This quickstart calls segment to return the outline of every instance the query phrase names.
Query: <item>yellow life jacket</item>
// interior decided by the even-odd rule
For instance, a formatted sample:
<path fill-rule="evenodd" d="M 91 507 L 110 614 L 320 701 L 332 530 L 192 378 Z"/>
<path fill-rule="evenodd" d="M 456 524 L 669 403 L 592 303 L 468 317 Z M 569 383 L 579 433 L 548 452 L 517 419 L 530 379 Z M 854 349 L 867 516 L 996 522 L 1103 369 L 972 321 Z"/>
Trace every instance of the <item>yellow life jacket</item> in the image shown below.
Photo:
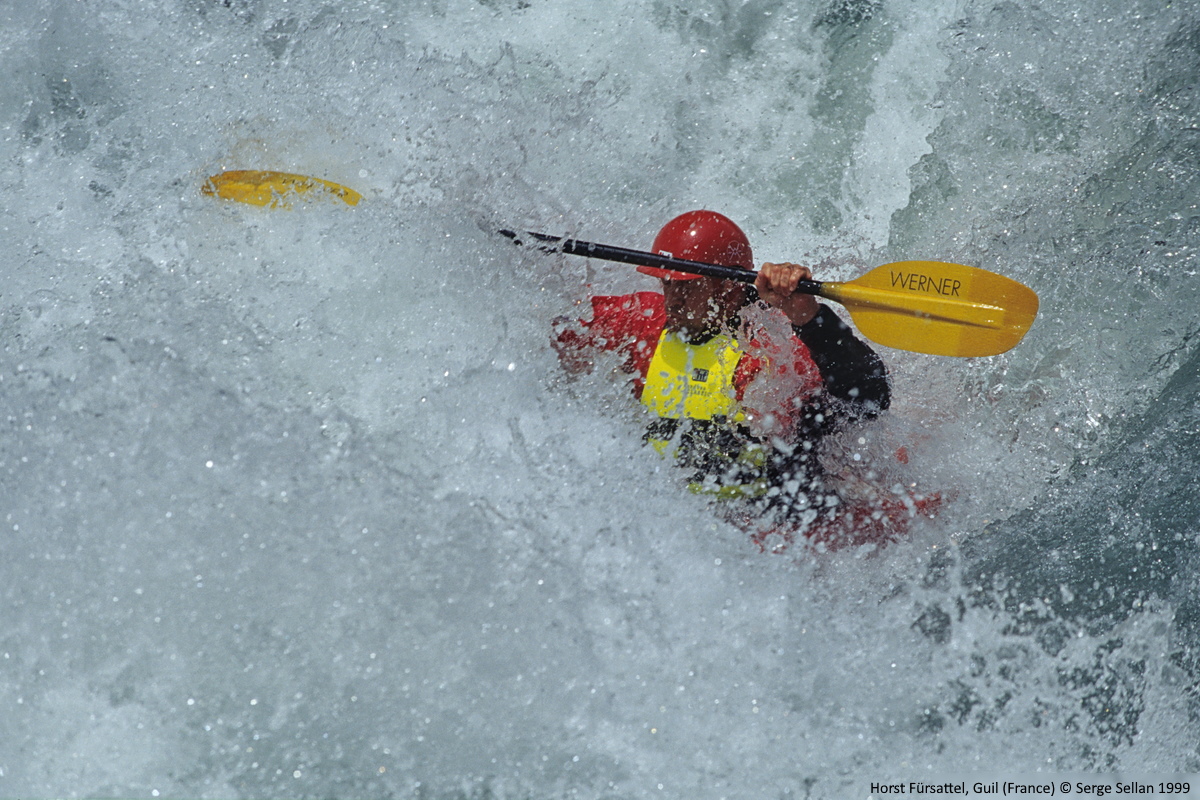
<path fill-rule="evenodd" d="M 660 337 L 646 375 L 641 402 L 658 417 L 665 419 L 701 421 L 712 425 L 709 430 L 733 428 L 745 421 L 745 415 L 737 399 L 733 379 L 743 352 L 736 340 L 726 335 L 718 335 L 700 345 L 690 344 L 674 333 L 664 330 Z M 736 453 L 714 452 L 705 479 L 692 481 L 688 486 L 692 491 L 727 498 L 763 494 L 768 487 L 760 472 L 766 455 L 763 446 L 749 439 L 739 446 Z M 671 455 L 671 440 L 647 436 L 647 440 L 660 454 Z M 729 483 L 713 476 L 714 471 L 736 473 L 741 477 Z M 758 475 L 747 477 L 747 470 Z"/>
<path fill-rule="evenodd" d="M 700 345 L 689 344 L 676 334 L 664 330 L 650 362 L 641 401 L 660 418 L 710 420 L 717 416 L 741 422 L 744 417 L 737 401 L 733 381 L 734 373 L 743 353 L 736 341 L 725 335 L 719 335 Z"/>

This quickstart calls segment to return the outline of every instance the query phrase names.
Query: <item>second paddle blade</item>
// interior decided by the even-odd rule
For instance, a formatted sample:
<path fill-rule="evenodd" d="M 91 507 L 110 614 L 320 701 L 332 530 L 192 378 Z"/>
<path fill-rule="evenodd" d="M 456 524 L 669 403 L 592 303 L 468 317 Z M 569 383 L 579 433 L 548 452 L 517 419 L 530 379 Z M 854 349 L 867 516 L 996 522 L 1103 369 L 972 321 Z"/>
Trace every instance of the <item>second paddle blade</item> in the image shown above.
<path fill-rule="evenodd" d="M 361 199 L 361 195 L 352 189 L 333 182 L 302 175 L 272 171 L 236 170 L 221 173 L 210 177 L 202 189 L 202 193 L 253 205 L 289 208 L 293 197 L 303 196 L 314 198 L 321 196 L 337 198 L 354 207 Z"/>

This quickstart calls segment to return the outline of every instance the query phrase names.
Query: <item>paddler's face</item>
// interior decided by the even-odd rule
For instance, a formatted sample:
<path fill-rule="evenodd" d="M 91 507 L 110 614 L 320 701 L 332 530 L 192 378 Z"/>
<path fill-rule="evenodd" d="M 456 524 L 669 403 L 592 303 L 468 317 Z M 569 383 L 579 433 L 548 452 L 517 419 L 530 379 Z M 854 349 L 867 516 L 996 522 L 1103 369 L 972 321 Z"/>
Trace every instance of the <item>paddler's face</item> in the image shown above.
<path fill-rule="evenodd" d="M 740 310 L 745 302 L 745 287 L 742 283 L 707 277 L 703 277 L 693 280 L 662 280 L 667 328 L 673 332 L 695 335 L 710 335 L 716 332 Z"/>

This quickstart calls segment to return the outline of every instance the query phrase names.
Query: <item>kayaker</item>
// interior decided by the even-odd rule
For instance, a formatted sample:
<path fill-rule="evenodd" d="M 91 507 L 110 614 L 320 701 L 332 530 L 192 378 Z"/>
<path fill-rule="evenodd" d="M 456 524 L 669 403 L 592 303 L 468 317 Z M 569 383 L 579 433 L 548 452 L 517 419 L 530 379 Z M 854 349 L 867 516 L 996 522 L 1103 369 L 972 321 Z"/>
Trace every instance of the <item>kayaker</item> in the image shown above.
<path fill-rule="evenodd" d="M 890 405 L 889 381 L 883 361 L 831 309 L 809 294 L 792 294 L 799 280 L 811 279 L 810 268 L 792 263 L 763 263 L 754 285 L 643 266 L 637 270 L 661 280 L 662 291 L 591 297 L 591 320 L 557 320 L 554 344 L 564 367 L 571 372 L 591 371 L 599 351 L 611 351 L 623 356 L 622 370 L 631 377 L 633 393 L 653 416 L 644 439 L 661 452 L 672 454 L 688 472 L 691 490 L 724 498 L 745 498 L 756 514 L 780 522 L 810 522 L 833 511 L 840 499 L 824 482 L 816 448 L 821 439 L 849 421 L 871 419 Z M 754 264 L 749 238 L 732 220 L 718 213 L 703 210 L 684 213 L 667 223 L 654 239 L 653 251 L 679 258 L 753 270 Z M 787 322 L 761 313 L 750 323 L 748 309 L 756 304 L 779 310 Z"/>

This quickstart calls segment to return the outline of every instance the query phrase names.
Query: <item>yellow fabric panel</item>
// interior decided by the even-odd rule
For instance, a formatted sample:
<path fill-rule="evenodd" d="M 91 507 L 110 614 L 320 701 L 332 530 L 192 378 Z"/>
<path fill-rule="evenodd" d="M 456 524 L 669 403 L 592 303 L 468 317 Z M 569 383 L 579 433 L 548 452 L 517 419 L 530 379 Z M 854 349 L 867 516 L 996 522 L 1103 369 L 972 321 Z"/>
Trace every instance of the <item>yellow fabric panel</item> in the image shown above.
<path fill-rule="evenodd" d="M 664 418 L 706 420 L 721 417 L 740 422 L 744 417 L 737 401 L 733 381 L 734 373 L 743 353 L 735 340 L 728 336 L 717 336 L 702 345 L 692 345 L 664 329 L 650 363 L 641 401 L 657 415 Z"/>

